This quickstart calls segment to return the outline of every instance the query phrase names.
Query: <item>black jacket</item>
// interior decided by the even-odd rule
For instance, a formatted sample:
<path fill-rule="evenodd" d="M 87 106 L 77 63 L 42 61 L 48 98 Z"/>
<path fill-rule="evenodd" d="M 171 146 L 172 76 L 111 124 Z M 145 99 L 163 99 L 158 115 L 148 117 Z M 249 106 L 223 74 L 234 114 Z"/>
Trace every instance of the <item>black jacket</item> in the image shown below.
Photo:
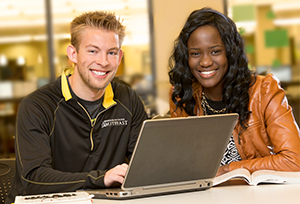
<path fill-rule="evenodd" d="M 40 194 L 47 193 L 76 191 L 74 190 L 85 188 L 105 188 L 103 179 L 105 171 L 119 164 L 124 163 L 126 156 L 129 160 L 132 154 L 142 123 L 147 117 L 143 104 L 138 95 L 127 86 L 112 82 L 106 88 L 102 103 L 101 109 L 94 123 L 85 109 L 78 101 L 77 97 L 72 95 L 68 85 L 67 78 L 68 72 L 72 73 L 73 70 L 65 70 L 62 76 L 55 81 L 37 90 L 25 98 L 20 104 L 17 117 L 16 141 L 15 145 L 16 149 L 16 162 L 17 170 L 11 192 L 6 203 L 11 203 L 16 195 Z"/>

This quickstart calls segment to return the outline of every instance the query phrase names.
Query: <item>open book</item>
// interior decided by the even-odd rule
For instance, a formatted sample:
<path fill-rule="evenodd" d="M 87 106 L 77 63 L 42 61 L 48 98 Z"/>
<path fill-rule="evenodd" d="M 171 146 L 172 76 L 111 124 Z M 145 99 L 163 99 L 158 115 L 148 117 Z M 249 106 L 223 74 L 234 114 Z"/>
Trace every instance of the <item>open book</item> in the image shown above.
<path fill-rule="evenodd" d="M 216 177 L 213 180 L 213 186 L 223 183 L 230 180 L 237 179 L 242 179 L 246 181 L 249 185 L 257 185 L 261 183 L 300 183 L 300 172 L 289 172 L 270 170 L 259 170 L 251 174 L 247 169 L 244 169 L 240 168 L 242 169 L 237 169 L 224 174 Z"/>

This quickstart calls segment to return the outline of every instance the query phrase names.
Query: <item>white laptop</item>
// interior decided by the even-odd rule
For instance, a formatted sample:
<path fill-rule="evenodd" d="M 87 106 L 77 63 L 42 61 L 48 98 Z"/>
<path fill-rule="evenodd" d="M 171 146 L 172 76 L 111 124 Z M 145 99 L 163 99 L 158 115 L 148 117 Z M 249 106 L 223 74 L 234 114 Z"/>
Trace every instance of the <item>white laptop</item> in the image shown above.
<path fill-rule="evenodd" d="M 174 118 L 150 120 L 144 121 L 123 183 L 121 188 L 95 189 L 84 191 L 94 195 L 94 198 L 119 199 L 126 199 L 166 194 L 209 189 L 213 186 L 212 180 L 216 175 L 222 158 L 236 122 L 238 118 L 238 114 L 219 114 L 221 115 L 201 116 L 196 116 L 181 118 Z"/>

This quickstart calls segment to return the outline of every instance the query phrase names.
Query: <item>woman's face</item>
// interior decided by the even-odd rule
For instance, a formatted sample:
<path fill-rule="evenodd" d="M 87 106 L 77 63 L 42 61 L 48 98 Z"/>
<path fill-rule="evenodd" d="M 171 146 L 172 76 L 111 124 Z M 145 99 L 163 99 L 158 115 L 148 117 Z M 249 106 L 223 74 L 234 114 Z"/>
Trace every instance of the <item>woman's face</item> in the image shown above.
<path fill-rule="evenodd" d="M 188 51 L 189 59 L 189 64 L 190 70 L 193 75 L 199 83 L 203 85 L 205 91 L 216 91 L 220 93 L 222 89 L 224 76 L 225 76 L 228 70 L 228 61 L 226 55 L 226 49 L 224 44 L 218 31 L 215 27 L 209 25 L 205 25 L 197 28 L 190 36 L 187 42 Z"/>

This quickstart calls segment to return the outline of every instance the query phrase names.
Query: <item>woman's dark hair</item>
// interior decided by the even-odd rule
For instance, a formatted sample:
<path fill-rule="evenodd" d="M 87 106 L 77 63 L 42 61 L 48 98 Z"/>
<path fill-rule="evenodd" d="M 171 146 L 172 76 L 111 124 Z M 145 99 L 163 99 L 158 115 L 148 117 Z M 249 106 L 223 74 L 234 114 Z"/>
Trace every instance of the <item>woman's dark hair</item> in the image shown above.
<path fill-rule="evenodd" d="M 174 87 L 174 91 L 172 95 L 172 100 L 178 108 L 184 109 L 189 115 L 194 115 L 195 100 L 193 97 L 192 82 L 194 78 L 189 68 L 188 62 L 189 58 L 188 53 L 187 42 L 192 32 L 196 30 L 199 26 L 209 25 L 217 28 L 219 32 L 226 49 L 226 54 L 228 62 L 228 72 L 224 79 L 225 83 L 222 92 L 222 100 L 226 107 L 229 113 L 238 113 L 240 117 L 239 122 L 243 128 L 247 128 L 246 119 L 251 112 L 248 110 L 249 98 L 248 90 L 251 85 L 252 74 L 248 67 L 248 61 L 244 49 L 244 43 L 242 38 L 238 32 L 235 24 L 232 20 L 221 13 L 210 8 L 201 8 L 203 9 L 193 11 L 188 18 L 181 32 L 176 40 L 175 40 L 173 52 L 169 60 L 169 76 L 170 82 Z"/>

